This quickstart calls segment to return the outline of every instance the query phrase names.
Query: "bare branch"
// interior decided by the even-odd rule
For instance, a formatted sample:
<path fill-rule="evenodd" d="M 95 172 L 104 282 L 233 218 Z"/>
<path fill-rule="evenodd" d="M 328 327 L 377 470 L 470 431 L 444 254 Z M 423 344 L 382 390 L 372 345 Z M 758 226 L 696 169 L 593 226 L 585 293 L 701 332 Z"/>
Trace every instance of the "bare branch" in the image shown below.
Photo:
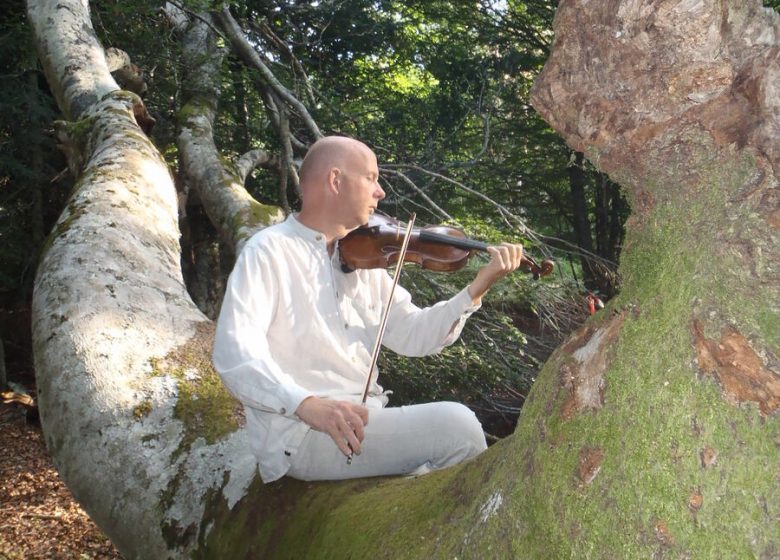
<path fill-rule="evenodd" d="M 287 171 L 288 175 L 292 180 L 295 191 L 298 197 L 300 197 L 300 187 L 297 169 L 293 160 L 293 149 L 291 141 L 293 137 L 290 130 L 289 124 L 289 120 L 286 115 L 281 122 L 282 126 L 280 131 L 281 133 L 281 142 L 283 150 L 282 155 L 282 165 Z"/>
<path fill-rule="evenodd" d="M 249 66 L 258 70 L 273 91 L 287 104 L 294 109 L 303 121 L 314 138 L 319 140 L 323 135 L 318 126 L 309 113 L 305 106 L 279 81 L 273 73 L 265 64 L 254 48 L 247 40 L 242 29 L 235 20 L 226 6 L 222 11 L 215 14 L 215 18 L 226 35 L 229 42 L 241 59 Z"/>
<path fill-rule="evenodd" d="M 452 216 L 439 206 L 421 189 L 408 177 L 403 172 L 383 167 L 379 168 L 381 172 L 395 176 L 399 178 L 410 187 L 418 194 L 434 209 L 442 216 L 449 220 L 455 220 Z"/>
<path fill-rule="evenodd" d="M 316 100 L 314 90 L 307 74 L 300 62 L 286 43 L 282 39 L 278 37 L 265 21 L 251 22 L 250 26 L 258 31 L 262 35 L 266 37 L 275 47 L 289 58 L 293 71 L 300 75 L 303 81 L 304 88 L 311 104 L 315 104 Z"/>
<path fill-rule="evenodd" d="M 167 4 L 170 4 L 179 10 L 180 12 L 198 20 L 209 27 L 215 34 L 224 39 L 227 40 L 221 32 L 214 25 L 210 18 L 205 17 L 189 9 L 180 3 L 173 0 L 168 0 Z M 182 14 L 180 13 L 175 16 L 176 19 L 181 20 Z M 166 7 L 166 11 L 170 13 L 170 9 Z"/>
<path fill-rule="evenodd" d="M 267 166 L 272 163 L 272 156 L 264 150 L 256 149 L 247 152 L 238 158 L 235 165 L 241 181 L 243 183 L 245 182 L 247 177 L 252 170 L 259 166 Z"/>
<path fill-rule="evenodd" d="M 474 196 L 483 200 L 498 209 L 500 214 L 509 227 L 513 227 L 506 217 L 512 217 L 515 224 L 520 229 L 522 234 L 528 236 L 535 236 L 535 234 L 527 227 L 522 219 L 515 215 L 504 206 L 494 200 L 486 195 L 448 176 L 411 164 L 391 164 L 385 166 L 389 168 L 405 168 L 412 169 L 444 181 L 454 185 L 458 188 L 465 191 Z"/>
<path fill-rule="evenodd" d="M 279 196 L 279 200 L 286 215 L 288 215 L 291 211 L 287 195 L 288 178 L 290 166 L 291 154 L 291 148 L 289 142 L 290 131 L 289 128 L 289 120 L 286 110 L 279 113 L 280 119 L 279 133 L 283 140 L 282 143 L 283 150 L 282 161 L 280 165 Z"/>
<path fill-rule="evenodd" d="M 383 180 L 383 189 L 388 193 L 392 193 L 392 196 L 387 196 L 384 201 L 387 203 L 393 203 L 397 200 L 403 201 L 406 204 L 422 210 L 430 211 L 430 208 L 399 192 L 393 187 L 392 183 Z"/>

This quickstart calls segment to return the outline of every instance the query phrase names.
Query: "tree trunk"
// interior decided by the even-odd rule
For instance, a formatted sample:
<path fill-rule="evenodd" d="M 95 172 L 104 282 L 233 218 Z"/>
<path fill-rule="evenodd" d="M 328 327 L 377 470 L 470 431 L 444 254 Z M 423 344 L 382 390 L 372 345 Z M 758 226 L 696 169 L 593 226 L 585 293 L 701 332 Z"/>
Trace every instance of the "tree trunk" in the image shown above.
<path fill-rule="evenodd" d="M 625 282 L 621 293 L 607 308 L 562 346 L 548 363 L 515 437 L 526 440 L 527 489 L 520 518 L 530 521 L 516 541 L 530 546 L 542 535 L 555 544 L 550 557 L 598 555 L 604 557 L 774 558 L 780 554 L 777 527 L 780 504 L 777 482 L 780 392 L 778 369 L 778 314 L 779 288 L 777 172 L 780 168 L 780 76 L 778 15 L 754 2 L 662 2 L 566 1 L 558 6 L 553 51 L 532 92 L 533 104 L 568 142 L 624 187 L 632 207 L 620 269 Z"/>
<path fill-rule="evenodd" d="M 586 200 L 585 191 L 587 180 L 583 168 L 583 154 L 577 151 L 574 155 L 574 161 L 568 166 L 571 204 L 575 236 L 576 236 L 577 245 L 589 252 L 593 252 L 591 229 L 589 217 L 588 205 Z"/>
<path fill-rule="evenodd" d="M 607 236 L 608 240 L 608 244 L 606 258 L 615 263 L 619 262 L 619 257 L 625 234 L 622 217 L 626 209 L 626 205 L 619 186 L 605 177 L 609 195 L 608 228 Z M 614 294 L 610 293 L 610 297 Z"/>
<path fill-rule="evenodd" d="M 46 442 L 58 471 L 75 496 L 128 559 L 187 556 L 191 541 L 178 549 L 170 541 L 203 519 L 203 496 L 220 488 L 231 504 L 254 477 L 255 466 L 246 452 L 245 431 L 237 430 L 233 414 L 235 403 L 223 392 L 208 364 L 210 322 L 194 307 L 183 285 L 180 267 L 175 191 L 167 166 L 133 118 L 143 104 L 135 94 L 120 91 L 111 77 L 91 28 L 86 0 L 28 2 L 28 14 L 34 30 L 39 55 L 57 101 L 71 121 L 60 128 L 79 178 L 68 204 L 51 235 L 39 265 L 33 300 L 33 341 L 41 418 Z"/>
<path fill-rule="evenodd" d="M 729 9 L 724 2 L 563 1 L 559 7 L 553 53 L 535 89 L 534 104 L 573 146 L 626 187 L 634 211 L 622 260 L 623 291 L 551 357 L 527 401 L 516 433 L 468 464 L 414 479 L 375 479 L 313 484 L 288 480 L 262 485 L 227 397 L 209 367 L 210 324 L 186 295 L 179 270 L 175 191 L 161 158 L 132 119 L 138 97 L 118 91 L 106 69 L 83 1 L 29 2 L 29 12 L 47 77 L 83 148 L 80 179 L 40 264 L 34 300 L 34 342 L 44 432 L 56 465 L 72 492 L 128 558 L 522 558 L 776 557 L 778 553 L 778 351 L 777 205 L 778 17 L 753 2 Z"/>
<path fill-rule="evenodd" d="M 584 158 L 582 152 L 574 152 L 574 159 L 568 167 L 571 207 L 574 231 L 577 245 L 585 251 L 580 258 L 584 286 L 589 290 L 596 290 L 597 272 L 591 262 L 593 250 L 593 241 L 591 227 L 589 205 L 586 198 L 587 177 L 583 168 L 584 164 Z"/>
<path fill-rule="evenodd" d="M 245 177 L 253 167 L 267 163 L 270 157 L 262 150 L 254 150 L 241 158 L 251 160 L 251 165 L 232 164 L 221 158 L 213 139 L 213 126 L 220 90 L 220 73 L 224 52 L 216 46 L 215 32 L 205 22 L 207 16 L 191 21 L 176 8 L 168 5 L 169 15 L 182 39 L 182 61 L 186 70 L 184 79 L 182 108 L 177 117 L 179 132 L 177 142 L 181 159 L 181 168 L 185 179 L 197 189 L 201 203 L 223 239 L 238 250 L 249 237 L 260 228 L 282 220 L 285 215 L 277 208 L 259 203 L 247 193 L 243 185 Z"/>
<path fill-rule="evenodd" d="M 236 121 L 237 128 L 234 134 L 239 151 L 250 151 L 251 141 L 249 126 L 249 114 L 246 97 L 246 88 L 243 65 L 233 58 L 229 63 L 230 74 L 234 95 L 234 113 L 236 116 Z"/>
<path fill-rule="evenodd" d="M 179 179 L 185 183 L 186 202 L 182 205 L 186 212 L 181 218 L 186 234 L 185 241 L 188 252 L 184 260 L 187 274 L 186 278 L 190 294 L 203 312 L 211 318 L 216 318 L 224 291 L 224 277 L 218 272 L 221 268 L 219 244 L 212 234 L 212 227 L 205 218 L 204 211 L 212 224 L 216 224 L 221 238 L 237 251 L 255 231 L 265 226 L 282 220 L 284 216 L 278 208 L 261 204 L 248 194 L 243 184 L 246 177 L 255 166 L 267 164 L 271 159 L 266 152 L 259 150 L 249 151 L 234 164 L 221 157 L 213 138 L 213 125 L 220 92 L 220 73 L 225 52 L 216 46 L 216 35 L 209 25 L 207 15 L 191 19 L 175 7 L 168 5 L 168 14 L 181 39 L 183 76 L 182 108 L 177 115 L 178 143 L 181 165 Z"/>

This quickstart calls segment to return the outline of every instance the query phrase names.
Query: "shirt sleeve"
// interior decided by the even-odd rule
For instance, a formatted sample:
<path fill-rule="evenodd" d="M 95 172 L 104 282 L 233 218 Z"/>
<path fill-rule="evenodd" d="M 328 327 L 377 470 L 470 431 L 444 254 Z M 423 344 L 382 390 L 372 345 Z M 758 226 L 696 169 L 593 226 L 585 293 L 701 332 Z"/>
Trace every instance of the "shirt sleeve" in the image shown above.
<path fill-rule="evenodd" d="M 229 391 L 246 406 L 287 416 L 293 416 L 300 403 L 313 394 L 299 385 L 273 360 L 267 340 L 268 328 L 272 321 L 278 299 L 279 281 L 272 259 L 258 247 L 246 247 L 241 253 L 229 278 L 216 329 L 213 353 L 213 364 Z"/>
<path fill-rule="evenodd" d="M 466 287 L 450 299 L 425 308 L 420 308 L 411 302 L 411 296 L 407 290 L 398 285 L 395 292 L 393 303 L 388 319 L 383 344 L 397 353 L 408 356 L 422 356 L 437 353 L 457 340 L 469 316 L 479 308 L 481 304 L 474 305 Z"/>

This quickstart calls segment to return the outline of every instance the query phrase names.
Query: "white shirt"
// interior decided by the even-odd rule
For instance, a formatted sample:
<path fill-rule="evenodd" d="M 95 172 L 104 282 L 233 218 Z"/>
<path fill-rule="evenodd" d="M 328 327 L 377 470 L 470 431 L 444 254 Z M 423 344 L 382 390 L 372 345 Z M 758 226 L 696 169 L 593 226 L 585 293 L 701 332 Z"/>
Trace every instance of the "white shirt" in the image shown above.
<path fill-rule="evenodd" d="M 229 279 L 216 330 L 213 363 L 228 389 L 244 406 L 252 449 L 258 459 L 261 477 L 267 483 L 282 477 L 289 468 L 289 456 L 294 454 L 310 427 L 293 414 L 304 399 L 313 396 L 360 402 L 384 305 L 392 285 L 392 279 L 384 269 L 360 270 L 349 273 L 341 272 L 337 250 L 332 258 L 328 253 L 324 235 L 303 225 L 292 215 L 284 222 L 260 231 L 249 240 L 240 254 Z M 421 356 L 437 352 L 457 339 L 468 316 L 476 310 L 466 289 L 447 301 L 422 309 L 412 304 L 410 293 L 398 285 L 382 343 L 399 354 Z M 370 387 L 369 407 L 381 407 L 387 402 L 375 380 Z"/>

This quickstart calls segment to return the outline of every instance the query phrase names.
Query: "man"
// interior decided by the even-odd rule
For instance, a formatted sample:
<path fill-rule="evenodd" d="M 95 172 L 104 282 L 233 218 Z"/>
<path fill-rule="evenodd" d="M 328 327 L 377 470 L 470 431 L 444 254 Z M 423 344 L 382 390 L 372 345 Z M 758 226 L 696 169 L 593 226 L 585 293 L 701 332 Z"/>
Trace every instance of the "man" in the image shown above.
<path fill-rule="evenodd" d="M 302 205 L 299 213 L 254 235 L 244 247 L 231 274 L 217 325 L 213 361 L 226 386 L 244 405 L 251 442 L 264 483 L 286 475 L 305 480 L 338 479 L 382 475 L 420 473 L 458 463 L 486 449 L 483 431 L 473 412 L 459 403 L 445 402 L 386 409 L 387 397 L 374 380 L 365 406 L 360 405 L 373 347 L 392 280 L 385 269 L 341 271 L 337 241 L 367 221 L 385 194 L 378 182 L 377 156 L 363 143 L 344 137 L 327 137 L 316 142 L 309 150 L 300 169 Z M 416 357 L 433 353 L 456 341 L 468 316 L 479 307 L 483 294 L 498 280 L 519 266 L 522 256 L 521 245 L 504 244 L 489 249 L 492 257 L 468 286 L 451 299 L 422 310 L 412 304 L 409 293 L 398 285 L 387 322 L 384 345 L 399 353 Z"/>

